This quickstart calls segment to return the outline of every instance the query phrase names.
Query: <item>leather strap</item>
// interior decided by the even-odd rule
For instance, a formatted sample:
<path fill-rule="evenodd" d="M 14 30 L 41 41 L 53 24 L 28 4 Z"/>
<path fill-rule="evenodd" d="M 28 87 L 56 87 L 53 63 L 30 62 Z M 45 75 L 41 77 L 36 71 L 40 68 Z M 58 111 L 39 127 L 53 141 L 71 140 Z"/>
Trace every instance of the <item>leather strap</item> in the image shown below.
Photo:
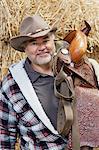
<path fill-rule="evenodd" d="M 74 93 L 72 80 L 70 76 L 66 76 L 68 75 L 63 71 L 63 66 L 60 71 L 56 76 L 54 82 L 54 89 L 55 95 L 59 98 L 64 98 L 66 101 L 69 100 L 71 101 L 74 97 Z M 63 82 L 64 80 L 66 85 L 68 85 L 63 89 L 65 90 L 62 90 L 58 91 L 57 87 L 59 87 Z M 69 88 L 70 93 L 68 94 L 66 94 L 66 88 L 68 90 Z"/>
<path fill-rule="evenodd" d="M 57 128 L 60 134 L 65 137 L 69 132 L 71 128 L 73 121 L 73 113 L 72 106 L 72 102 L 63 98 L 61 98 L 59 102 L 58 119 L 57 117 Z M 67 85 L 63 82 L 61 85 L 61 91 L 64 91 L 63 89 L 67 89 L 65 88 L 66 86 Z M 66 93 L 67 95 L 69 91 L 66 92 L 65 90 L 65 95 Z"/>
<path fill-rule="evenodd" d="M 74 98 L 73 103 L 73 115 L 74 119 L 73 117 L 72 131 L 72 150 L 80 150 L 80 134 L 79 129 L 78 121 L 77 117 L 78 119 L 77 115 L 78 117 L 77 110 L 77 103 L 76 98 Z"/>
<path fill-rule="evenodd" d="M 59 105 L 57 121 L 57 129 L 60 134 L 65 137 L 69 132 L 72 126 L 72 149 L 75 150 L 80 150 L 80 144 L 79 135 L 79 131 L 77 119 L 76 101 L 75 97 L 75 93 L 74 91 L 72 78 L 70 76 L 66 76 L 68 75 L 63 71 L 63 66 L 60 71 L 57 75 L 55 79 L 54 86 L 54 88 L 56 96 L 60 98 Z"/>

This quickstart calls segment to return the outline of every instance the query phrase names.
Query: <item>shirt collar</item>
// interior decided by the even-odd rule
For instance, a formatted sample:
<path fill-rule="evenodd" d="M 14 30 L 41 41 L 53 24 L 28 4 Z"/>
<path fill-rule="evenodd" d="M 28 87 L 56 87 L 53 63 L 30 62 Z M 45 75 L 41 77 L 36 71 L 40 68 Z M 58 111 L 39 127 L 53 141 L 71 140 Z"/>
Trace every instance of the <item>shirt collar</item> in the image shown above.
<path fill-rule="evenodd" d="M 38 72 L 34 70 L 33 69 L 31 65 L 31 63 L 29 59 L 27 57 L 26 60 L 24 64 L 24 67 L 29 77 L 32 82 L 32 83 L 36 81 L 40 76 L 45 77 L 43 76 L 47 76 L 49 75 L 45 75 Z"/>
<path fill-rule="evenodd" d="M 38 72 L 37 72 L 34 70 L 33 69 L 31 65 L 31 63 L 29 59 L 27 57 L 26 60 L 24 64 L 24 67 L 31 81 L 34 82 L 42 75 Z"/>

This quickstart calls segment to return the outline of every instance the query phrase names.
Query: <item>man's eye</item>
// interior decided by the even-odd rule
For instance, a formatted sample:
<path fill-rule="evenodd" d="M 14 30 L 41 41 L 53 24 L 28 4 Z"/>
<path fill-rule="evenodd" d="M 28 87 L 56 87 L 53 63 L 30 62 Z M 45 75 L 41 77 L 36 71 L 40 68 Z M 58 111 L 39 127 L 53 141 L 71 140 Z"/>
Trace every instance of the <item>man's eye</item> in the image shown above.
<path fill-rule="evenodd" d="M 49 39 L 45 39 L 43 42 L 45 43 L 51 40 Z"/>
<path fill-rule="evenodd" d="M 42 44 L 38 42 L 34 40 L 35 41 L 31 41 L 31 45 L 33 45 Z M 44 39 L 42 42 L 42 43 L 46 43 L 51 40 L 48 38 Z"/>
<path fill-rule="evenodd" d="M 32 45 L 36 45 L 38 43 L 36 41 L 32 41 L 31 43 Z"/>

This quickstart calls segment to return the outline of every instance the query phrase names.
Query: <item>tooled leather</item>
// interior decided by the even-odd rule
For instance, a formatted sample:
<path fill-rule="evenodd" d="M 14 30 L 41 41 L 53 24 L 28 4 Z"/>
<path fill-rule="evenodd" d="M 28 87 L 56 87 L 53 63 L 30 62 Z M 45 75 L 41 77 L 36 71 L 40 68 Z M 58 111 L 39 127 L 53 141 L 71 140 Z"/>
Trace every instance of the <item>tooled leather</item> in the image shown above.
<path fill-rule="evenodd" d="M 94 88 L 90 88 L 86 83 L 81 80 L 77 78 L 75 78 L 75 83 L 74 81 L 75 87 L 75 92 L 77 103 L 78 119 L 80 131 L 80 145 L 82 146 L 86 145 L 94 147 L 98 147 L 99 145 L 99 90 Z M 96 81 L 94 71 L 92 67 L 89 62 L 85 61 L 82 65 L 75 66 L 76 70 L 82 74 L 89 82 L 96 86 Z"/>

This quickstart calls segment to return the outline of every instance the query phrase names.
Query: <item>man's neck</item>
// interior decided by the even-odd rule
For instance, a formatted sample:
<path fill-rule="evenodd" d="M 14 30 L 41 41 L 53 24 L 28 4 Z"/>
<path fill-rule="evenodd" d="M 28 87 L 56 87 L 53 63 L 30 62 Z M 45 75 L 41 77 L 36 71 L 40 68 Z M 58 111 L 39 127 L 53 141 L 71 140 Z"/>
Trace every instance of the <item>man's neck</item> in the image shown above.
<path fill-rule="evenodd" d="M 43 74 L 45 74 L 53 76 L 53 74 L 52 69 L 50 64 L 42 65 L 38 65 L 32 64 L 32 67 L 34 70 Z"/>

